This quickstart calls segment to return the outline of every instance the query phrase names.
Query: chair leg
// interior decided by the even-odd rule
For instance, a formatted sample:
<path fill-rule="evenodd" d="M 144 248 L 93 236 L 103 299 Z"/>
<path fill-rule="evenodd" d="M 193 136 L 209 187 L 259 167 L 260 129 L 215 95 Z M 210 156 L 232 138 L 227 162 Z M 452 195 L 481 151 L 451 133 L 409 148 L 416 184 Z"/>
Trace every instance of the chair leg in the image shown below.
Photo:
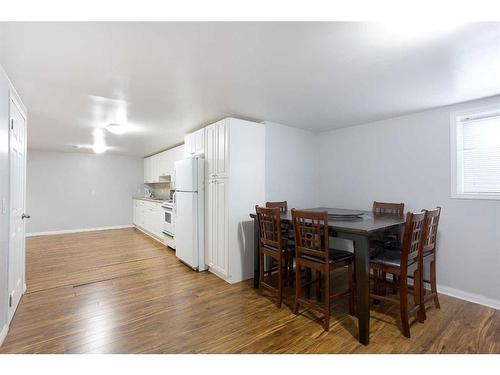
<path fill-rule="evenodd" d="M 393 275 L 393 285 L 392 292 L 393 294 L 397 294 L 398 289 L 397 285 L 398 287 L 398 276 L 394 274 Z"/>
<path fill-rule="evenodd" d="M 326 309 L 325 316 L 324 329 L 325 331 L 329 331 L 330 325 L 331 303 L 330 294 L 330 272 L 328 269 L 323 276 L 320 272 L 320 278 L 322 275 L 325 279 L 324 285 L 325 293 L 325 311 Z"/>
<path fill-rule="evenodd" d="M 317 270 L 316 271 L 316 277 L 318 281 L 316 285 L 316 299 L 319 303 L 322 299 L 322 294 L 321 296 L 322 290 L 322 275 L 321 271 Z"/>
<path fill-rule="evenodd" d="M 284 284 L 287 288 L 289 283 L 288 278 L 288 269 L 289 257 L 285 255 L 284 258 L 284 271 Z"/>
<path fill-rule="evenodd" d="M 310 281 L 312 276 L 312 272 L 310 268 L 305 268 L 306 278 L 306 280 Z M 307 287 L 306 292 L 306 298 L 310 299 L 311 284 L 310 283 Z"/>
<path fill-rule="evenodd" d="M 434 301 L 435 307 L 439 309 L 440 305 L 437 292 L 436 271 L 436 264 L 433 260 L 430 264 L 430 276 L 431 292 L 434 293 Z"/>
<path fill-rule="evenodd" d="M 299 263 L 300 262 L 297 262 L 296 267 L 296 284 L 295 289 L 296 289 L 295 293 L 295 297 L 294 310 L 293 309 L 294 314 L 298 314 L 299 308 L 299 300 L 301 296 L 301 280 L 302 276 L 301 267 Z"/>
<path fill-rule="evenodd" d="M 356 314 L 355 307 L 355 296 L 354 279 L 353 264 L 349 264 L 348 267 L 348 279 L 349 277 L 348 286 L 350 291 L 349 298 L 349 313 L 354 316 Z"/>
<path fill-rule="evenodd" d="M 385 272 L 381 272 L 381 278 L 379 278 L 383 281 L 381 282 L 386 282 L 387 280 L 387 273 Z M 380 295 L 386 295 L 386 289 L 384 285 L 382 285 L 382 287 L 380 291 Z"/>
<path fill-rule="evenodd" d="M 373 270 L 374 284 L 374 294 L 379 295 L 380 295 L 379 278 L 379 270 L 375 269 Z M 381 303 L 380 302 L 379 300 L 374 300 L 372 301 L 373 305 L 377 305 Z"/>
<path fill-rule="evenodd" d="M 292 256 L 290 256 L 290 261 L 289 265 L 290 269 L 289 268 L 290 281 L 292 284 L 293 286 L 294 279 L 293 274 L 294 276 L 294 257 Z"/>
<path fill-rule="evenodd" d="M 277 304 L 278 308 L 282 308 L 283 290 L 283 258 L 284 257 L 280 256 L 278 262 L 278 302 Z"/>
<path fill-rule="evenodd" d="M 426 318 L 425 307 L 423 303 L 422 271 L 420 268 L 415 271 L 414 276 L 414 300 L 415 306 L 419 306 L 417 313 L 417 318 L 420 323 L 424 322 Z"/>
<path fill-rule="evenodd" d="M 410 339 L 409 319 L 408 314 L 408 295 L 407 278 L 400 277 L 400 315 L 403 335 Z"/>
<path fill-rule="evenodd" d="M 260 265 L 259 283 L 259 288 L 261 288 L 261 285 L 260 285 L 264 280 L 264 264 L 265 258 L 263 252 L 260 250 L 259 249 Z"/>

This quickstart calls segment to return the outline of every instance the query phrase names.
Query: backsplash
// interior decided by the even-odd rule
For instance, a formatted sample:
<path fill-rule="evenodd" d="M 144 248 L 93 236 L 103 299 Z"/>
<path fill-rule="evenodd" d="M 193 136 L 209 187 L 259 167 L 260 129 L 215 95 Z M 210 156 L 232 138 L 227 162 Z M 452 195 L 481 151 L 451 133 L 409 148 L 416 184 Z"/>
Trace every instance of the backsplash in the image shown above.
<path fill-rule="evenodd" d="M 170 189 L 171 191 L 170 183 L 159 183 L 155 184 L 151 184 L 145 185 L 145 196 L 147 196 L 147 189 L 152 192 L 153 196 L 153 197 L 167 200 L 170 196 Z"/>

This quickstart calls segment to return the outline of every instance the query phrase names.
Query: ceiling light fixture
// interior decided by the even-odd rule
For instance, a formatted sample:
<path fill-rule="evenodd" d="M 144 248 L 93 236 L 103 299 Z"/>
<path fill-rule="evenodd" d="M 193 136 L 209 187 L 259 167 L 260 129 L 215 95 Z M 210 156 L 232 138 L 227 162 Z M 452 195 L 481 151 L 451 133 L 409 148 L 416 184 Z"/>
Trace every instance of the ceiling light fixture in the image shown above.
<path fill-rule="evenodd" d="M 121 135 L 125 133 L 126 131 L 126 127 L 120 124 L 112 123 L 107 126 L 106 127 L 107 130 L 112 133 L 117 135 Z"/>
<path fill-rule="evenodd" d="M 104 131 L 101 129 L 95 129 L 93 133 L 94 141 L 93 145 L 92 146 L 93 151 L 97 154 L 100 154 L 106 151 L 108 148 L 105 143 L 104 136 Z"/>
<path fill-rule="evenodd" d="M 94 145 L 93 143 L 92 149 L 96 154 L 100 154 L 105 152 L 107 150 L 107 146 L 104 144 L 99 143 L 95 143 Z"/>

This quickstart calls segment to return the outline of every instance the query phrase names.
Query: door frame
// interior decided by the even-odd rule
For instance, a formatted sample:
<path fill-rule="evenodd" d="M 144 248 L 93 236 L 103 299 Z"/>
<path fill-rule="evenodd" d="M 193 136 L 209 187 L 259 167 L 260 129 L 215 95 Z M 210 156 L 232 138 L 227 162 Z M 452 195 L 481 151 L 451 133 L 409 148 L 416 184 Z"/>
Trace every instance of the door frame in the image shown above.
<path fill-rule="evenodd" d="M 12 194 L 11 194 L 13 182 L 11 178 L 12 156 L 10 151 L 11 147 L 11 126 L 10 122 L 12 117 L 12 105 L 15 105 L 21 115 L 24 119 L 25 126 L 24 133 L 24 154 L 23 167 L 24 171 L 23 186 L 23 197 L 22 195 L 24 213 L 26 210 L 26 188 L 27 154 L 27 111 L 16 92 L 11 88 L 9 91 L 9 150 L 8 148 L 9 156 L 9 219 L 8 217 L 9 232 L 8 247 L 9 245 L 7 260 L 7 296 L 10 296 L 9 280 L 11 249 L 10 250 L 11 240 L 11 236 Z M 26 244 L 24 247 L 24 251 L 21 258 L 22 260 L 22 296 L 26 291 L 27 287 L 26 282 Z M 7 312 L 7 324 L 9 325 L 15 313 L 16 308 L 10 316 L 9 306 Z M 26 241 L 26 223 L 23 219 L 24 233 L 24 241 Z"/>

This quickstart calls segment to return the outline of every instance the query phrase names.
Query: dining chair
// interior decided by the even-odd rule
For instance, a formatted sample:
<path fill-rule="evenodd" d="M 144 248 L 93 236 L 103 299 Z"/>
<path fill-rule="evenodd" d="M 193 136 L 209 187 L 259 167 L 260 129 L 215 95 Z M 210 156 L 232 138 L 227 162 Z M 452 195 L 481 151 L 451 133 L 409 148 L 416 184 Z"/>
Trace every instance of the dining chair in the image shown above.
<path fill-rule="evenodd" d="M 424 232 L 422 256 L 422 275 L 426 264 L 430 264 L 429 280 L 422 279 L 423 281 L 429 283 L 431 289 L 430 293 L 426 293 L 425 288 L 422 287 L 422 296 L 421 296 L 423 305 L 430 300 L 433 299 L 435 308 L 440 308 L 440 306 L 437 292 L 436 271 L 436 248 L 438 227 L 441 211 L 441 207 L 438 207 L 432 210 L 423 210 L 426 214 L 426 222 L 424 228 Z"/>
<path fill-rule="evenodd" d="M 301 304 L 314 308 L 325 314 L 323 329 L 328 332 L 330 324 L 331 304 L 334 298 L 344 295 L 349 295 L 349 312 L 354 315 L 354 298 L 355 294 L 354 273 L 354 256 L 351 252 L 329 248 L 328 211 L 316 212 L 291 209 L 292 220 L 295 233 L 296 289 L 294 311 L 297 315 Z M 333 293 L 331 272 L 340 268 L 347 268 L 348 276 L 348 288 L 345 292 Z M 317 290 L 316 299 L 311 298 L 308 293 L 303 297 L 302 289 L 316 283 Z M 314 270 L 317 276 L 315 279 L 309 278 L 302 282 L 302 269 Z M 320 298 L 323 291 L 325 298 Z"/>
<path fill-rule="evenodd" d="M 404 212 L 404 203 L 391 203 L 375 201 L 373 203 L 372 210 L 374 214 L 389 215 L 387 214 L 394 215 L 403 216 Z"/>
<path fill-rule="evenodd" d="M 401 234 L 398 229 L 391 230 L 380 233 L 376 238 L 372 238 L 370 242 L 370 250 L 372 254 L 376 254 L 385 248 L 391 247 L 395 248 L 399 246 L 401 239 Z M 374 215 L 394 215 L 404 217 L 404 203 L 395 203 L 374 201 L 372 207 L 372 211 Z M 381 274 L 376 276 L 385 280 L 387 276 L 383 271 Z M 393 282 L 397 284 L 397 276 L 393 276 Z M 397 288 L 396 285 L 393 289 L 393 293 L 396 293 Z"/>
<path fill-rule="evenodd" d="M 288 242 L 283 239 L 281 226 L 280 211 L 278 207 L 274 208 L 267 208 L 255 206 L 259 232 L 259 249 L 260 263 L 259 288 L 264 289 L 268 289 L 278 294 L 277 306 L 281 308 L 283 297 L 283 288 L 285 281 L 289 279 L 288 263 L 293 265 L 293 261 L 290 262 L 290 258 L 293 258 L 294 248 L 288 245 Z M 274 272 L 277 272 L 277 287 L 266 282 L 265 276 L 271 279 Z M 268 270 L 265 269 L 265 265 L 266 255 L 269 260 Z M 277 264 L 276 269 L 273 264 L 274 260 Z"/>
<path fill-rule="evenodd" d="M 418 213 L 407 212 L 406 220 L 401 251 L 387 250 L 379 254 L 370 261 L 370 266 L 374 273 L 374 284 L 373 293 L 370 294 L 371 299 L 388 302 L 399 305 L 402 330 L 404 336 L 410 338 L 409 315 L 415 314 L 419 322 L 423 322 L 425 318 L 425 309 L 421 300 L 422 278 L 422 257 L 425 221 L 426 217 L 426 212 Z M 396 287 L 399 291 L 399 298 L 386 296 L 380 294 L 380 287 L 387 287 L 392 288 Z M 378 280 L 378 271 L 387 273 L 397 276 L 398 283 L 390 283 L 385 280 Z M 408 302 L 409 293 L 413 293 L 414 305 L 409 309 Z M 414 276 L 414 283 L 413 288 L 408 287 L 408 275 Z"/>
<path fill-rule="evenodd" d="M 288 222 L 281 222 L 282 232 L 282 236 L 286 242 L 286 246 L 294 248 L 295 244 L 294 243 L 294 237 L 293 230 L 291 230 L 291 224 Z M 281 215 L 288 212 L 288 204 L 286 200 L 284 201 L 270 201 L 266 202 L 266 208 L 274 208 L 279 207 Z M 287 257 L 285 260 L 285 267 L 287 267 L 289 271 L 287 272 L 293 273 L 294 266 L 293 261 L 293 257 Z M 285 283 L 289 282 L 286 279 Z"/>
<path fill-rule="evenodd" d="M 266 202 L 266 207 L 269 208 L 274 208 L 278 207 L 279 208 L 281 213 L 286 213 L 288 210 L 288 206 L 287 201 L 277 201 L 273 202 Z"/>

